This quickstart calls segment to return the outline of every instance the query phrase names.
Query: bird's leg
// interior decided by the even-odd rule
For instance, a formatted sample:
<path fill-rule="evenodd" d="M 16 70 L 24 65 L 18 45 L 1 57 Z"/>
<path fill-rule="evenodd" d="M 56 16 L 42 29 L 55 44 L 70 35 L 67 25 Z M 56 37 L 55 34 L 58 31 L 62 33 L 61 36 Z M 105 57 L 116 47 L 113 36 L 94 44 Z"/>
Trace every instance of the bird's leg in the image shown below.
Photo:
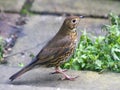
<path fill-rule="evenodd" d="M 57 71 L 59 70 L 55 68 L 55 72 L 50 73 L 53 74 L 57 74 L 61 72 Z M 67 69 L 65 69 L 60 71 L 65 72 L 69 70 Z"/>
<path fill-rule="evenodd" d="M 64 80 L 76 80 L 74 79 L 78 77 L 79 76 L 75 77 L 71 77 L 64 73 L 61 68 L 57 67 L 55 68 L 56 72 L 63 74 L 64 78 L 61 79 Z"/>

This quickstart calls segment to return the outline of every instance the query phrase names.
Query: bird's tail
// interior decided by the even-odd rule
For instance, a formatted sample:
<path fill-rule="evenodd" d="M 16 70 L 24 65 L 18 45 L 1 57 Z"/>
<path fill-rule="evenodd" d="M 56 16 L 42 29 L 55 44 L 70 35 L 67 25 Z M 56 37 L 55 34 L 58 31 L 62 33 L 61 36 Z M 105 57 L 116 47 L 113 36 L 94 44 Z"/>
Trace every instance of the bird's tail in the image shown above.
<path fill-rule="evenodd" d="M 10 77 L 9 79 L 12 81 L 26 72 L 30 70 L 35 66 L 32 65 L 28 65 L 26 66 L 22 69 Z"/>

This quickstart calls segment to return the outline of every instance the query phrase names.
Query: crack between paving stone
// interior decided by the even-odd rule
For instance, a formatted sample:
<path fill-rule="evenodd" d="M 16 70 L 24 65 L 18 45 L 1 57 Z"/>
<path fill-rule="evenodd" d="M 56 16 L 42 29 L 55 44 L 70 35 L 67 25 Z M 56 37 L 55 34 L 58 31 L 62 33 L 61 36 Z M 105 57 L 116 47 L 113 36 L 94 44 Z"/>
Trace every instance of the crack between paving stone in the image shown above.
<path fill-rule="evenodd" d="M 78 14 L 64 13 L 60 13 L 56 12 L 58 13 L 48 12 L 41 12 L 31 11 L 29 12 L 35 15 L 45 15 L 58 16 L 64 16 L 62 15 L 70 16 L 70 15 L 83 16 L 85 18 L 90 18 L 97 19 L 95 18 L 102 19 L 108 19 L 108 16 L 102 16 L 92 15 Z M 12 14 L 19 14 L 19 12 L 15 11 L 4 11 L 5 13 Z M 21 16 L 22 16 L 22 15 L 21 14 Z M 120 18 L 120 15 L 119 16 Z"/>
<path fill-rule="evenodd" d="M 75 13 L 63 12 L 51 12 L 45 11 L 41 12 L 33 11 L 30 10 L 32 6 L 32 4 L 33 4 L 35 0 L 26 0 L 23 6 L 22 7 L 22 8 L 19 13 L 19 11 L 3 11 L 6 13 L 12 13 L 17 14 L 21 14 L 21 16 L 26 16 L 28 14 L 34 14 L 47 15 L 58 16 L 67 15 L 65 16 L 75 15 L 80 16 L 84 16 L 84 18 L 93 18 L 104 19 L 108 19 L 108 16 L 106 16 L 100 15 L 102 16 L 98 15 L 91 15 L 93 14 L 89 15 L 84 14 L 80 13 L 82 14 Z M 120 15 L 119 16 L 120 18 Z"/>
<path fill-rule="evenodd" d="M 51 12 L 45 11 L 41 12 L 33 11 L 29 11 L 34 14 L 46 15 L 59 16 L 64 16 L 62 15 L 70 16 L 70 15 L 83 16 L 85 18 L 95 18 L 104 19 L 108 19 L 108 16 L 104 16 L 100 15 L 102 16 L 95 15 L 91 15 L 81 14 L 75 13 L 71 13 L 63 12 L 65 13 L 61 12 Z"/>

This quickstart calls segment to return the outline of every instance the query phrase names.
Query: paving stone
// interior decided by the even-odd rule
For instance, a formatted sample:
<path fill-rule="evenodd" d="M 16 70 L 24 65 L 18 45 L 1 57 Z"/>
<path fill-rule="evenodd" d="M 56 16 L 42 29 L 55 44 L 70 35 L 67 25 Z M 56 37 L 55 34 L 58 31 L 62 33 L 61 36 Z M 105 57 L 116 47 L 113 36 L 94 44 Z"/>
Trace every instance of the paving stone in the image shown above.
<path fill-rule="evenodd" d="M 21 37 L 20 36 L 13 49 L 13 51 L 7 56 L 11 56 L 7 58 L 10 66 L 18 66 L 19 63 L 23 63 L 26 64 L 30 62 L 31 60 L 30 54 L 33 53 L 35 55 L 39 52 L 42 47 L 54 36 L 61 26 L 65 17 L 52 16 L 46 15 L 47 16 L 42 15 L 44 16 L 34 15 L 36 16 L 31 16 L 29 19 L 27 24 L 23 27 L 23 31 Z M 103 24 L 108 24 L 108 20 L 100 19 L 93 19 L 89 18 L 86 18 L 82 19 L 78 28 L 78 32 L 80 36 L 81 32 L 79 31 L 84 31 L 82 30 L 86 29 L 86 31 L 91 33 L 97 36 L 100 35 L 104 35 L 104 32 L 101 31 L 101 28 Z"/>
<path fill-rule="evenodd" d="M 31 90 L 70 90 L 68 89 L 62 89 L 64 88 L 60 89 L 62 88 L 58 88 L 46 87 L 42 87 L 28 86 L 24 85 L 18 86 L 20 85 L 16 86 L 18 85 L 0 85 L 0 90 L 28 90 L 26 89 Z M 80 90 L 80 89 L 79 88 L 79 90 Z"/>
<path fill-rule="evenodd" d="M 21 36 L 18 40 L 18 41 L 14 47 L 12 53 L 11 51 L 11 55 L 16 53 L 19 52 L 23 52 L 24 54 L 25 55 L 21 55 L 21 53 L 18 54 L 8 58 L 8 61 L 14 66 L 18 65 L 18 63 L 22 62 L 22 63 L 26 62 L 27 64 L 31 59 L 32 58 L 28 56 L 32 53 L 35 55 L 39 52 L 42 47 L 48 42 L 48 40 L 54 36 L 59 29 L 62 23 L 61 17 L 47 16 L 33 16 L 29 18 L 29 22 L 23 27 L 23 35 L 21 35 Z M 27 50 L 26 52 L 24 51 Z"/>
<path fill-rule="evenodd" d="M 86 32 L 96 36 L 103 35 L 101 36 L 105 35 L 105 33 L 102 28 L 104 25 L 109 25 L 110 23 L 111 22 L 107 19 L 91 18 L 85 18 L 83 19 L 82 19 L 79 26 L 80 28 L 80 30 L 86 30 Z"/>
<path fill-rule="evenodd" d="M 0 36 L 4 37 L 2 38 L 8 38 L 11 34 L 15 34 L 18 30 L 19 32 L 18 28 L 15 28 L 16 22 L 20 16 L 19 14 L 9 14 L 3 13 L 5 14 L 0 14 Z"/>
<path fill-rule="evenodd" d="M 24 4 L 25 0 L 0 0 L 0 9 L 2 9 L 4 11 L 9 11 L 16 12 L 20 12 L 21 9 Z"/>
<path fill-rule="evenodd" d="M 35 1 L 31 9 L 31 11 L 37 12 L 39 13 L 43 12 L 41 13 L 68 13 L 73 14 L 71 13 L 86 15 L 101 16 L 107 16 L 107 15 L 110 11 L 115 12 L 115 13 L 120 15 L 120 2 L 117 0 L 35 0 Z"/>
<path fill-rule="evenodd" d="M 75 81 L 63 80 L 65 81 L 58 79 L 62 77 L 62 75 L 58 74 L 50 75 L 50 71 L 51 72 L 55 69 L 51 68 L 42 68 L 34 69 L 26 73 L 15 80 L 16 81 L 10 82 L 8 79 L 12 74 L 21 69 L 16 67 L 12 67 L 4 66 L 0 65 L 0 71 L 2 71 L 1 75 L 0 76 L 0 90 L 8 90 L 9 87 L 9 90 L 16 90 L 14 89 L 21 90 L 27 90 L 25 89 L 34 90 L 38 89 L 43 90 L 41 89 L 50 90 L 62 90 L 66 89 L 73 90 L 119 90 L 120 88 L 120 84 L 119 86 L 120 80 L 120 73 L 112 73 L 108 72 L 101 74 L 96 73 L 98 72 L 86 71 L 76 71 L 70 70 L 66 72 L 68 74 L 72 76 L 79 76 Z"/>

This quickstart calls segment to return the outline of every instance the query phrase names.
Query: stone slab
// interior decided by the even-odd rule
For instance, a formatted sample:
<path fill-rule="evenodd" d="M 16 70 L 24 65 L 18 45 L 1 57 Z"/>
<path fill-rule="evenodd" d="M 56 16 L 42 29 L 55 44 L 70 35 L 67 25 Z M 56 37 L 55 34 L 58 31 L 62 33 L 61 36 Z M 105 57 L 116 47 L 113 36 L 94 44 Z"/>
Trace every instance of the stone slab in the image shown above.
<path fill-rule="evenodd" d="M 21 11 L 23 4 L 24 6 L 25 1 L 26 0 L 0 0 L 0 10 L 7 11 L 16 12 L 20 12 L 20 9 Z"/>
<path fill-rule="evenodd" d="M 17 87 L 17 90 L 27 90 L 25 89 L 34 90 L 43 90 L 41 89 L 50 90 L 66 90 L 64 89 L 73 90 L 120 90 L 120 84 L 119 86 L 120 80 L 120 73 L 112 73 L 108 72 L 101 74 L 96 73 L 98 72 L 86 71 L 74 71 L 70 70 L 66 72 L 68 75 L 75 76 L 80 76 L 74 81 L 65 80 L 61 80 L 59 79 L 63 76 L 59 74 L 57 74 L 51 75 L 50 72 L 51 72 L 55 69 L 51 68 L 42 68 L 34 69 L 26 73 L 12 82 L 10 82 L 8 78 L 14 73 L 22 68 L 12 67 L 4 66 L 0 65 L 0 71 L 2 71 L 1 75 L 0 76 L 0 90 L 15 90 Z"/>
<path fill-rule="evenodd" d="M 61 13 L 65 14 L 63 13 L 75 14 L 86 15 L 91 16 L 89 15 L 96 16 L 105 16 L 105 17 L 107 16 L 109 12 L 113 12 L 119 15 L 120 15 L 120 2 L 117 0 L 35 0 L 35 1 L 31 9 L 31 11 L 39 13 Z"/>
<path fill-rule="evenodd" d="M 4 85 L 0 85 L 0 90 L 70 90 L 68 89 L 62 89 L 58 88 L 46 87 L 36 87 L 32 86 L 20 85 L 22 86 L 16 85 L 6 85 L 2 84 Z M 80 89 L 79 88 L 79 90 L 80 90 Z"/>
<path fill-rule="evenodd" d="M 17 41 L 17 38 L 22 30 L 22 27 L 21 29 L 19 25 L 18 27 L 16 23 L 19 21 L 20 15 L 18 14 L 12 14 L 0 13 L 0 38 L 2 38 L 2 40 L 1 40 L 3 44 L 4 49 L 3 47 L 4 51 L 3 49 L 4 52 L 4 55 L 2 56 L 5 56 L 5 54 L 10 52 L 11 51 L 13 46 L 14 46 L 16 41 Z M 3 62 L 5 62 L 4 60 Z"/>
<path fill-rule="evenodd" d="M 8 61 L 10 66 L 18 66 L 19 63 L 23 63 L 26 64 L 30 62 L 31 60 L 30 54 L 33 53 L 35 55 L 39 52 L 44 45 L 55 35 L 61 26 L 65 17 L 52 16 L 46 15 L 47 16 L 43 15 L 43 16 L 36 15 L 34 16 L 29 17 L 29 19 L 26 25 L 22 28 L 23 30 L 21 35 L 18 39 L 14 47 L 13 48 L 12 52 L 8 55 L 6 55 L 10 57 L 6 58 Z M 79 25 L 78 30 L 78 34 L 80 35 L 85 28 L 86 30 L 86 31 L 98 36 L 99 35 L 101 34 L 102 35 L 105 33 L 101 31 L 101 26 L 104 24 L 108 24 L 108 20 L 100 19 L 93 19 L 89 18 L 85 18 L 83 19 L 82 19 Z"/>
<path fill-rule="evenodd" d="M 19 14 L 9 14 L 3 13 L 5 14 L 0 14 L 0 36 L 5 39 L 9 37 L 11 36 L 9 35 L 15 34 L 18 30 L 19 32 L 18 28 L 15 28 L 16 22 L 20 16 Z"/>
<path fill-rule="evenodd" d="M 18 65 L 18 63 L 29 63 L 27 62 L 31 61 L 31 57 L 29 56 L 32 52 L 35 55 L 39 52 L 42 47 L 54 36 L 59 29 L 62 23 L 61 17 L 47 16 L 42 16 L 37 15 L 30 17 L 27 24 L 23 27 L 23 33 L 19 38 L 17 43 L 16 41 L 16 44 L 13 49 L 13 50 L 10 55 L 7 55 L 11 57 L 9 57 L 7 58 L 9 63 L 14 66 Z M 24 55 L 20 53 L 18 52 L 23 52 L 24 54 Z M 17 55 L 13 55 L 14 54 L 15 54 L 18 53 Z M 13 56 L 11 56 L 12 54 Z"/>

